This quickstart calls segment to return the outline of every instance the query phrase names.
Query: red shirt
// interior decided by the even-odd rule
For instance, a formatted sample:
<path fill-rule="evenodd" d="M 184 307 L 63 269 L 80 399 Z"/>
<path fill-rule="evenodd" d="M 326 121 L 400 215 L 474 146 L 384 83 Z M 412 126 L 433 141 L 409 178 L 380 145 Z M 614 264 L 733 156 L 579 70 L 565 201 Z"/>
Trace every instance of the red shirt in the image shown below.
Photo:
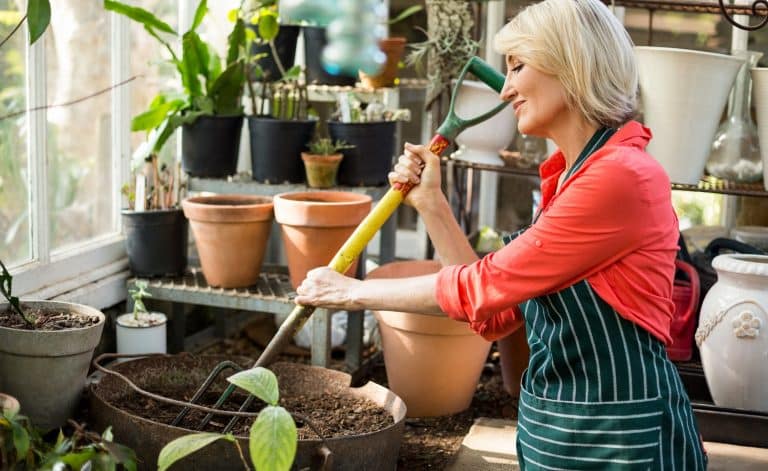
<path fill-rule="evenodd" d="M 517 304 L 541 295 L 556 292 L 585 279 L 603 300 L 609 304 L 623 317 L 641 326 L 665 343 L 670 343 L 669 327 L 674 307 L 671 297 L 678 237 L 678 221 L 671 204 L 671 184 L 663 168 L 643 150 L 652 136 L 650 130 L 631 120 L 621 128 L 570 177 L 555 195 L 558 179 L 565 167 L 564 156 L 559 150 L 542 163 L 540 169 L 542 200 L 540 217 L 532 226 L 505 247 L 469 265 L 446 266 L 439 272 L 436 287 L 437 300 L 443 311 L 453 319 L 469 322 L 473 330 L 490 340 L 503 337 L 518 327 L 523 320 Z"/>

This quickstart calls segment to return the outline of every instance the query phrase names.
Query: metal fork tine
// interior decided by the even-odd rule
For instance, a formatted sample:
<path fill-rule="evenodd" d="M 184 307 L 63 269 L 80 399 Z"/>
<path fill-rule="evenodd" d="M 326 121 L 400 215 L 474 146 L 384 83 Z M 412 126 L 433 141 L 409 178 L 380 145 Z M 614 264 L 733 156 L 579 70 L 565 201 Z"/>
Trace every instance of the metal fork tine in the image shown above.
<path fill-rule="evenodd" d="M 231 361 L 223 361 L 216 366 L 208 376 L 205 381 L 195 393 L 189 402 L 194 404 L 200 399 L 214 381 L 219 374 L 226 369 L 233 369 L 237 371 L 244 370 L 241 366 Z M 220 407 L 233 391 L 235 386 L 230 384 L 217 402 L 215 408 Z M 184 407 L 182 410 L 172 422 L 171 425 L 175 426 L 179 424 L 189 411 L 190 407 Z M 203 420 L 198 428 L 202 428 L 209 422 L 213 415 L 209 413 Z"/>

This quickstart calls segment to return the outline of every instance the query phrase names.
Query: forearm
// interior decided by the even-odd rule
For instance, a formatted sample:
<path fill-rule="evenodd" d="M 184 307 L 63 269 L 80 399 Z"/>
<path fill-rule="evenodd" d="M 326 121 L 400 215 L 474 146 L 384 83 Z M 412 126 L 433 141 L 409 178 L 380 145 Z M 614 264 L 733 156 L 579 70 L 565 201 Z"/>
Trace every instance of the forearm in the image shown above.
<path fill-rule="evenodd" d="M 442 194 L 426 207 L 417 209 L 425 224 L 430 238 L 443 265 L 449 265 L 468 264 L 476 261 L 478 257 L 468 242 L 467 238 L 454 217 L 449 204 Z"/>
<path fill-rule="evenodd" d="M 439 307 L 435 294 L 436 274 L 397 279 L 370 279 L 359 283 L 353 294 L 353 303 L 359 307 L 374 310 L 385 310 L 437 315 L 444 315 Z"/>

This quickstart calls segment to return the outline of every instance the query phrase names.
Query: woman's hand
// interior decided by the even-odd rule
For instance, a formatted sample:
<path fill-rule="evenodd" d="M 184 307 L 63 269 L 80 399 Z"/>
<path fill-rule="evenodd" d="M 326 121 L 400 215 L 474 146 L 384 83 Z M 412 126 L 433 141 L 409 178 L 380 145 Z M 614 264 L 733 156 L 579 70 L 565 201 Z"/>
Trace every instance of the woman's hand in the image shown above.
<path fill-rule="evenodd" d="M 351 310 L 358 310 L 362 307 L 355 303 L 354 291 L 362 282 L 356 279 L 345 276 L 328 267 L 319 267 L 308 272 L 306 278 L 296 290 L 297 294 L 295 300 L 296 304 L 318 306 L 328 308 Z"/>
<path fill-rule="evenodd" d="M 425 209 L 430 202 L 434 202 L 437 197 L 442 196 L 441 187 L 440 158 L 423 145 L 415 145 L 405 142 L 404 153 L 399 158 L 392 172 L 388 173 L 389 184 L 410 182 L 416 185 L 408 194 L 404 202 L 412 206 L 418 211 Z"/>

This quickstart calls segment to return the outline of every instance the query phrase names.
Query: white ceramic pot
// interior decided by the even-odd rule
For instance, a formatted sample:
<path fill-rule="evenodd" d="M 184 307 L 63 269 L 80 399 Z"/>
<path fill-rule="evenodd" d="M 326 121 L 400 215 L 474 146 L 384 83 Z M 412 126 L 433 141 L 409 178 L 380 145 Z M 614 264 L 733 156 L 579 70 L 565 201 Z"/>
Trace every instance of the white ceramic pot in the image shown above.
<path fill-rule="evenodd" d="M 460 150 L 453 155 L 454 158 L 482 164 L 503 166 L 504 162 L 499 155 L 499 151 L 507 147 L 515 137 L 517 123 L 511 104 L 489 119 L 463 131 L 456 137 L 456 143 L 460 146 Z M 458 93 L 454 107 L 455 114 L 464 119 L 473 118 L 489 111 L 501 103 L 498 93 L 482 82 L 464 80 Z"/>
<path fill-rule="evenodd" d="M 645 125 L 650 128 L 653 136 L 647 147 L 647 152 L 659 161 L 668 174 L 673 183 L 697 184 L 702 176 L 710 153 L 712 142 L 738 70 L 743 63 L 743 59 L 733 56 L 682 49 L 638 46 L 634 48 L 638 64 L 641 98 Z"/>
<path fill-rule="evenodd" d="M 760 145 L 760 150 L 763 163 L 763 178 L 764 188 L 768 191 L 768 68 L 755 68 L 751 69 L 752 81 L 753 104 L 756 111 L 756 124 Z"/>
<path fill-rule="evenodd" d="M 133 313 L 124 314 L 119 316 L 116 323 L 117 353 L 122 354 L 134 354 L 167 353 L 167 345 L 166 334 L 167 318 L 164 314 L 156 312 L 140 313 L 138 321 L 134 319 Z"/>
<path fill-rule="evenodd" d="M 707 293 L 702 305 L 699 324 L 695 337 L 701 353 L 702 364 L 709 389 L 716 405 L 720 406 L 768 412 L 768 307 L 768 256 L 740 254 L 726 254 L 715 257 L 712 264 L 718 275 L 718 280 Z"/>

